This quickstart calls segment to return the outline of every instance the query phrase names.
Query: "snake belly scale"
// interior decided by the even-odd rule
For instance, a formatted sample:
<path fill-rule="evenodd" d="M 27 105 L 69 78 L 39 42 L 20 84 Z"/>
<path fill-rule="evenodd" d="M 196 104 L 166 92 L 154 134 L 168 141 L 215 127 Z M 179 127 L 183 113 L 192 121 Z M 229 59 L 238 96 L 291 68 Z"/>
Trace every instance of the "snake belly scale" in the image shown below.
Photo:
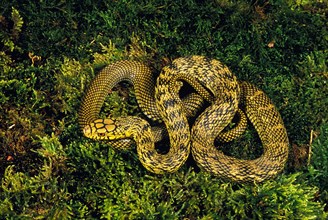
<path fill-rule="evenodd" d="M 84 97 L 79 114 L 79 122 L 85 136 L 93 139 L 104 140 L 119 140 L 134 139 L 137 146 L 137 151 L 139 159 L 145 168 L 152 172 L 157 173 L 173 172 L 179 169 L 185 162 L 190 153 L 190 148 L 194 159 L 202 169 L 224 178 L 240 182 L 260 182 L 273 177 L 282 170 L 288 156 L 288 137 L 280 115 L 271 101 L 263 92 L 248 82 L 241 82 L 232 74 L 228 68 L 219 61 L 201 56 L 191 56 L 176 59 L 169 65 L 163 68 L 156 82 L 152 78 L 151 70 L 144 64 L 133 61 L 119 61 L 108 66 L 99 73 L 92 82 Z M 152 120 L 163 121 L 167 130 L 170 142 L 169 152 L 165 154 L 159 154 L 155 148 L 155 136 L 150 125 L 146 120 L 133 116 L 103 119 L 98 119 L 100 109 L 109 90 L 119 82 L 124 80 L 130 81 L 134 86 L 138 104 L 146 116 Z M 227 133 L 228 138 L 224 136 L 223 130 L 230 122 L 237 112 L 243 117 L 244 112 L 257 131 L 262 142 L 264 152 L 262 156 L 254 160 L 242 160 L 224 155 L 214 144 L 214 139 L 229 140 L 237 136 L 233 133 Z M 181 86 L 181 80 L 191 84 L 199 94 L 181 101 L 178 93 Z M 210 106 L 199 116 L 190 130 L 187 117 L 193 114 L 202 105 L 204 100 L 210 101 Z"/>

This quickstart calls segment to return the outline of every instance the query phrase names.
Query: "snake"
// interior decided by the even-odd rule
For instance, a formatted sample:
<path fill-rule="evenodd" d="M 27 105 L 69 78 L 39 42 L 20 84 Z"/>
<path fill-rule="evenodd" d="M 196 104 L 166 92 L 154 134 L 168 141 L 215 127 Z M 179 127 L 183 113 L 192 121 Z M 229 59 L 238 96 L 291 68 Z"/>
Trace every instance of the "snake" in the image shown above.
<path fill-rule="evenodd" d="M 272 178 L 282 171 L 288 157 L 288 139 L 286 130 L 279 112 L 270 99 L 264 92 L 248 82 L 238 80 L 226 65 L 217 60 L 202 56 L 195 55 L 174 59 L 171 64 L 164 67 L 155 82 L 152 76 L 152 71 L 143 63 L 135 61 L 118 61 L 104 68 L 91 83 L 83 99 L 79 113 L 79 123 L 84 135 L 90 139 L 114 141 L 134 139 L 139 160 L 146 169 L 154 173 L 160 174 L 177 171 L 186 161 L 190 153 L 200 168 L 222 178 L 238 182 L 260 182 Z M 155 147 L 156 133 L 148 121 L 142 118 L 135 116 L 99 119 L 99 113 L 108 91 L 120 82 L 125 80 L 133 84 L 138 104 L 147 117 L 164 123 L 169 139 L 169 151 L 165 154 L 158 153 Z M 237 137 L 236 132 L 222 132 L 226 128 L 238 112 L 245 123 L 244 114 L 253 125 L 260 137 L 263 147 L 263 154 L 258 158 L 251 160 L 240 159 L 225 155 L 214 143 L 216 139 L 230 140 Z M 179 96 L 179 91 L 182 87 L 182 81 L 191 84 L 199 96 L 183 99 Z M 191 127 L 188 122 L 188 117 L 198 110 L 203 104 L 205 99 L 210 104 L 196 119 Z"/>
<path fill-rule="evenodd" d="M 190 129 L 188 123 L 187 116 L 195 114 L 203 102 L 195 93 L 182 100 L 173 92 L 169 92 L 170 88 L 175 91 L 182 85 L 178 81 L 173 87 L 170 79 L 178 75 L 172 74 L 169 70 L 162 74 L 157 80 L 161 86 L 155 88 L 155 81 L 153 80 L 152 73 L 148 66 L 140 62 L 126 60 L 119 61 L 105 67 L 93 80 L 87 90 L 83 99 L 79 112 L 79 124 L 85 136 L 95 139 L 102 140 L 109 140 L 114 147 L 120 149 L 126 149 L 130 147 L 129 139 L 134 139 L 138 147 L 137 152 L 140 160 L 144 167 L 150 171 L 156 173 L 176 172 L 186 161 L 190 153 Z M 162 129 L 152 129 L 148 122 L 140 118 L 130 116 L 126 117 L 116 118 L 98 119 L 99 112 L 109 91 L 116 85 L 124 80 L 134 85 L 135 92 L 139 106 L 147 117 L 155 121 L 164 121 L 168 131 L 175 131 L 173 132 L 167 132 L 171 143 L 169 152 L 164 155 L 157 152 L 154 143 L 156 139 L 161 139 L 162 133 Z M 197 82 L 190 78 L 184 79 L 193 85 L 205 99 L 210 99 L 210 95 Z M 165 95 L 155 96 L 160 93 Z M 117 140 L 123 140 L 118 142 L 112 142 Z"/>

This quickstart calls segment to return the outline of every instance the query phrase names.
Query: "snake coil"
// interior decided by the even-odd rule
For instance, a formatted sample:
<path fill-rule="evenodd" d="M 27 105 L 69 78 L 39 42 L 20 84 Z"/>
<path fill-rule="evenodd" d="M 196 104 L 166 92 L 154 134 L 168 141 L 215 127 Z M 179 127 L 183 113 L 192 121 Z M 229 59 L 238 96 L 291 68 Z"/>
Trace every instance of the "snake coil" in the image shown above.
<path fill-rule="evenodd" d="M 135 140 L 139 159 L 145 168 L 155 173 L 175 172 L 183 165 L 191 152 L 196 162 L 202 169 L 212 173 L 217 176 L 239 182 L 261 182 L 275 176 L 283 170 L 288 156 L 288 137 L 281 116 L 272 102 L 264 92 L 248 82 L 238 81 L 228 68 L 219 61 L 201 56 L 191 56 L 176 59 L 169 65 L 163 68 L 158 78 L 154 81 L 150 69 L 142 63 L 133 61 L 118 61 L 106 67 L 95 77 L 84 96 L 79 113 L 79 124 L 85 136 L 93 139 L 114 141 L 131 139 Z M 102 119 L 98 119 L 99 112 L 109 90 L 122 81 L 130 81 L 134 87 L 138 104 L 146 116 L 152 120 L 164 122 L 170 142 L 169 152 L 165 154 L 158 153 L 155 148 L 156 136 L 154 130 L 146 120 L 135 116 Z M 254 126 L 261 140 L 263 147 L 263 153 L 260 157 L 253 160 L 246 160 L 234 158 L 226 155 L 213 144 L 216 139 L 230 140 L 240 135 L 246 124 L 245 114 Z M 241 129 L 223 133 L 223 129 L 229 124 L 236 113 L 241 114 Z M 195 114 L 206 100 L 210 105 L 198 117 L 190 129 L 187 118 Z M 182 87 L 183 82 L 191 85 L 196 92 L 183 99 L 179 95 L 179 91 Z"/>

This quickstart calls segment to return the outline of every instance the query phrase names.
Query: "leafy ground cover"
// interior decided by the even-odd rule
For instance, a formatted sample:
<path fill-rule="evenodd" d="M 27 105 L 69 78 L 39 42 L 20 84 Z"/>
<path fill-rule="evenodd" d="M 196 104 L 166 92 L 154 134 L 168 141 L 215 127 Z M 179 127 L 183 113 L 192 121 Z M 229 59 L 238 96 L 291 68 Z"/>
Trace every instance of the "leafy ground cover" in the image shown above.
<path fill-rule="evenodd" d="M 30 1 L 26 2 L 5 0 L 0 3 L 0 141 L 0 218 L 5 219 L 100 219 L 291 219 L 327 219 L 328 187 L 328 107 L 327 41 L 327 4 L 323 1 L 213 1 L 180 0 L 120 1 L 109 0 L 85 1 Z M 142 167 L 133 151 L 117 152 L 105 143 L 88 140 L 82 136 L 77 123 L 77 112 L 85 89 L 90 81 L 101 67 L 113 61 L 125 59 L 142 60 L 151 66 L 156 74 L 171 60 L 179 56 L 199 54 L 216 58 L 227 64 L 240 79 L 248 80 L 263 89 L 276 104 L 284 120 L 290 139 L 290 157 L 285 171 L 275 179 L 256 185 L 231 183 L 217 178 L 199 170 L 191 160 L 177 173 L 160 176 L 149 173 Z M 131 90 L 122 100 L 122 94 L 116 91 L 109 96 L 103 108 L 104 116 L 110 112 L 114 115 L 140 114 Z M 249 131 L 225 150 L 229 154 L 240 156 L 257 154 L 256 147 L 260 146 L 253 132 Z"/>

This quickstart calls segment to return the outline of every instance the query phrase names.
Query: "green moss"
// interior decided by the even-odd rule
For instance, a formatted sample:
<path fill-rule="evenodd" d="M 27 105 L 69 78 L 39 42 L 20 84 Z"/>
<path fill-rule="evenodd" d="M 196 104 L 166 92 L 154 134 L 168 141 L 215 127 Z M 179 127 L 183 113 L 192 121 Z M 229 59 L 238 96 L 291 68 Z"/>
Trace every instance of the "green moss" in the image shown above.
<path fill-rule="evenodd" d="M 0 206 L 0 218 L 40 218 L 42 217 L 55 219 L 62 218 L 66 219 L 73 214 L 69 205 L 70 194 L 67 189 L 66 183 L 61 181 L 60 174 L 65 170 L 65 166 L 63 163 L 65 159 L 65 154 L 61 145 L 57 138 L 53 136 L 54 137 L 44 137 L 40 140 L 42 147 L 36 152 L 45 158 L 43 164 L 34 176 L 26 173 L 16 171 L 13 165 L 7 167 L 1 182 L 1 193 L 0 198 L 3 201 Z"/>
<path fill-rule="evenodd" d="M 112 218 L 141 219 L 145 218 L 166 219 L 327 219 L 327 157 L 326 153 L 328 89 L 327 82 L 327 5 L 322 1 L 315 2 L 307 1 L 209 1 L 205 3 L 196 0 L 180 1 L 157 0 L 145 1 L 85 1 L 81 2 L 61 1 L 42 1 L 25 3 L 4 0 L 0 4 L 0 119 L 0 179 L 0 218 L 11 219 L 49 218 L 54 219 L 87 219 Z M 198 170 L 191 160 L 177 173 L 159 176 L 148 173 L 141 165 L 134 151 L 120 152 L 114 151 L 107 143 L 88 140 L 83 137 L 77 123 L 77 113 L 84 90 L 101 67 L 116 60 L 129 59 L 144 61 L 152 67 L 156 73 L 173 58 L 193 54 L 200 54 L 221 59 L 241 79 L 251 81 L 262 89 L 271 97 L 281 113 L 288 131 L 291 144 L 296 147 L 308 144 L 311 131 L 318 135 L 314 137 L 309 167 L 298 168 L 299 173 L 294 174 L 294 167 L 288 167 L 285 173 L 260 185 L 248 185 L 225 182 Z M 102 116 L 140 114 L 131 87 L 124 84 L 107 98 L 102 110 Z M 255 158 L 262 151 L 256 148 L 261 144 L 253 131 L 249 130 L 243 138 L 225 147 L 225 152 L 234 156 Z"/>

